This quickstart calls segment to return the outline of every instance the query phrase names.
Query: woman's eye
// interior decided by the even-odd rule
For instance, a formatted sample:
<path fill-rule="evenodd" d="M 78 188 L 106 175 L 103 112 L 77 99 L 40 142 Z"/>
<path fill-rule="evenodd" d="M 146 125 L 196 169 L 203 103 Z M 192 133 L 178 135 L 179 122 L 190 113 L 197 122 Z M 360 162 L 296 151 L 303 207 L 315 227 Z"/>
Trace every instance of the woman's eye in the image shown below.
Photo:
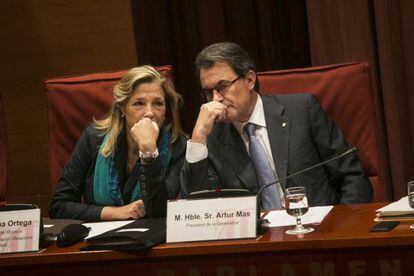
<path fill-rule="evenodd" d="M 164 102 L 155 102 L 154 106 L 155 105 L 157 107 L 163 107 L 165 105 Z"/>
<path fill-rule="evenodd" d="M 137 101 L 139 102 L 135 102 L 133 105 L 136 107 L 141 107 L 145 104 L 143 102 Z"/>

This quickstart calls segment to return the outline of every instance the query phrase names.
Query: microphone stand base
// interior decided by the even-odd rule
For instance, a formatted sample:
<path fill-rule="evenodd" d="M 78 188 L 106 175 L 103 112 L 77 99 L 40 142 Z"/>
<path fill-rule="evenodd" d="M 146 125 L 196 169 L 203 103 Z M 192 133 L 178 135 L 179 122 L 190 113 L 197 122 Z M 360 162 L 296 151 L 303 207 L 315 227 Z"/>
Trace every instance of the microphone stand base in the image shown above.
<path fill-rule="evenodd" d="M 266 219 L 258 219 L 257 222 L 257 229 L 256 231 L 257 235 L 260 235 L 265 233 L 269 227 L 269 221 Z"/>

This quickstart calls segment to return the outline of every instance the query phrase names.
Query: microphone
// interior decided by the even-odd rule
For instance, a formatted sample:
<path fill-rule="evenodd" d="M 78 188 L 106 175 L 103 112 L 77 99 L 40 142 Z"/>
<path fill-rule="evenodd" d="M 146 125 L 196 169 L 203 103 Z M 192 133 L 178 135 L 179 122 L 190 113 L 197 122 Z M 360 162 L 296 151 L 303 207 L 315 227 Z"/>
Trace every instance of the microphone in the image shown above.
<path fill-rule="evenodd" d="M 324 165 L 328 163 L 342 158 L 350 154 L 356 153 L 360 152 L 359 151 L 357 147 L 352 147 L 352 148 L 346 151 L 341 154 L 312 166 L 296 172 L 286 176 L 278 179 L 261 187 L 258 191 L 257 196 L 257 231 L 258 233 L 262 233 L 266 230 L 268 222 L 266 219 L 261 219 L 260 217 L 260 213 L 261 195 L 264 189 L 265 189 L 270 186 L 274 185 L 282 181 L 289 179 L 298 175 L 309 171 Z"/>
<path fill-rule="evenodd" d="M 358 153 L 358 151 L 359 151 L 357 147 L 353 147 L 339 155 L 307 168 L 302 170 L 286 176 L 278 179 L 276 181 L 269 183 L 265 185 L 260 188 L 257 194 L 261 194 L 263 190 L 270 186 L 282 181 L 289 179 L 295 176 L 306 172 L 314 169 L 321 166 L 346 156 L 352 153 Z"/>
<path fill-rule="evenodd" d="M 56 243 L 57 247 L 65 247 L 73 244 L 83 240 L 84 238 L 88 236 L 91 229 L 81 224 L 70 224 L 66 226 L 65 226 L 57 236 Z"/>
<path fill-rule="evenodd" d="M 45 248 L 54 243 L 59 247 L 65 247 L 73 244 L 83 240 L 84 238 L 88 236 L 91 229 L 81 224 L 71 224 L 67 225 L 56 235 L 52 233 L 42 233 L 40 236 L 40 247 Z"/>

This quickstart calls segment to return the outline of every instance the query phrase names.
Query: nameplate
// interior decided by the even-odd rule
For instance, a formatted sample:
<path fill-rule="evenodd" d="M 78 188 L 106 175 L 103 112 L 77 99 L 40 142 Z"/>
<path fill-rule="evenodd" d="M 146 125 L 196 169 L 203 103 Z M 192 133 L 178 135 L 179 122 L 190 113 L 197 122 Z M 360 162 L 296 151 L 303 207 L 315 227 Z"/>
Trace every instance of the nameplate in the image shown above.
<path fill-rule="evenodd" d="M 9 253 L 31 251 L 38 251 L 39 249 L 40 216 L 40 209 L 26 209 L 28 210 L 5 211 L 0 211 L 0 253 Z"/>
<path fill-rule="evenodd" d="M 222 198 L 183 200 L 167 201 L 167 235 L 166 239 L 167 243 L 232 239 L 249 238 L 256 238 L 256 207 L 257 201 L 255 196 L 246 196 L 244 197 Z"/>

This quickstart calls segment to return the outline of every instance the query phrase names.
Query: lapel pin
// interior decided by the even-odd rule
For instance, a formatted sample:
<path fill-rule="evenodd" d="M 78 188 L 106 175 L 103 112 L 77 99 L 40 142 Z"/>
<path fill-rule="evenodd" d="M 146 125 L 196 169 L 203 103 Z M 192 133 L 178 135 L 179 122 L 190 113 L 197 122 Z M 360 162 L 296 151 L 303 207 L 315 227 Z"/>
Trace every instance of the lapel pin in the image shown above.
<path fill-rule="evenodd" d="M 285 128 L 287 125 L 286 121 L 285 123 L 284 121 L 281 125 L 281 127 Z"/>

